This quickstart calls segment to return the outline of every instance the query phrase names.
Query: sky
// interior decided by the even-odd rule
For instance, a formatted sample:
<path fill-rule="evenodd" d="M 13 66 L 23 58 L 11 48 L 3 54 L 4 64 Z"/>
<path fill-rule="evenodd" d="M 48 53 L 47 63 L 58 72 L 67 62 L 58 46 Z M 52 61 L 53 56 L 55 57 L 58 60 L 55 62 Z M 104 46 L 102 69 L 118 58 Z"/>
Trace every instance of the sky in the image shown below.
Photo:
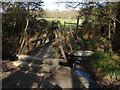
<path fill-rule="evenodd" d="M 63 4 L 58 4 L 55 2 L 64 1 L 70 1 L 79 2 L 88 1 L 92 1 L 96 2 L 100 1 L 105 2 L 103 1 L 116 2 L 120 1 L 120 0 L 41 0 L 44 1 L 44 5 L 43 9 L 56 10 L 62 11 L 63 10 L 67 10 L 66 5 L 65 7 L 65 3 Z M 33 1 L 31 2 L 36 1 L 41 1 L 39 0 L 0 0 L 1 1 L 12 1 L 12 2 L 16 1 L 20 2 L 27 1 Z M 77 10 L 79 9 L 78 7 Z"/>
<path fill-rule="evenodd" d="M 52 10 L 57 10 L 62 11 L 63 10 L 67 10 L 66 5 L 65 7 L 65 3 L 59 4 L 55 3 L 57 2 L 64 1 L 71 1 L 78 2 L 82 2 L 84 0 L 42 0 L 44 1 L 44 5 L 46 5 L 42 8 Z M 78 8 L 77 9 L 78 11 Z"/>
<path fill-rule="evenodd" d="M 52 10 L 58 10 L 63 11 L 61 10 L 66 10 L 65 5 L 63 4 L 57 4 L 56 2 L 60 1 L 58 0 L 42 0 L 44 1 L 44 5 L 46 5 L 42 8 Z"/>
<path fill-rule="evenodd" d="M 65 3 L 63 4 L 58 4 L 55 2 L 64 1 L 72 1 L 77 2 L 90 1 L 99 2 L 97 1 L 102 2 L 107 2 L 105 1 L 109 2 L 107 1 L 112 2 L 116 2 L 120 1 L 120 0 L 42 0 L 44 1 L 44 5 L 46 5 L 42 8 L 52 10 L 57 10 L 62 11 L 63 10 L 67 10 L 66 6 L 65 8 Z M 78 10 L 80 8 L 75 8 Z"/>

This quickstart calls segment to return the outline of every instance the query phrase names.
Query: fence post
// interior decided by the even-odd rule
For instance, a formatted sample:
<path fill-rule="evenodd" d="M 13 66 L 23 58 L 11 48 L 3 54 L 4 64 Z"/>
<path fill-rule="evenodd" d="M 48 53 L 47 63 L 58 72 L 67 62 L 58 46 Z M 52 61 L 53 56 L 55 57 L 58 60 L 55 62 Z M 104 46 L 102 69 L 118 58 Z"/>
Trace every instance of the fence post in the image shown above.
<path fill-rule="evenodd" d="M 66 22 L 64 20 L 64 29 L 66 26 Z"/>
<path fill-rule="evenodd" d="M 79 21 L 79 16 L 78 14 L 77 20 L 76 31 L 78 31 Z"/>
<path fill-rule="evenodd" d="M 33 48 L 35 48 L 38 42 L 39 41 L 35 42 L 35 43 Z M 37 37 L 38 40 L 41 35 L 41 31 L 40 33 Z"/>

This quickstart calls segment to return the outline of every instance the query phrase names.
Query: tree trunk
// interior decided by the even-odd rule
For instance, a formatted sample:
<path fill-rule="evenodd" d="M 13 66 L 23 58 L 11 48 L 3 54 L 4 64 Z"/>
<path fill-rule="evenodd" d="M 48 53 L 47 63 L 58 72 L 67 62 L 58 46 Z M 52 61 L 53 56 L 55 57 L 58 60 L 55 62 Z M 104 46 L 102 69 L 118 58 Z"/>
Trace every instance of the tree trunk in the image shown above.
<path fill-rule="evenodd" d="M 117 14 L 116 19 L 117 17 L 116 24 L 116 30 L 113 38 L 112 47 L 114 52 L 116 52 L 120 53 L 120 2 L 118 2 L 117 9 Z"/>

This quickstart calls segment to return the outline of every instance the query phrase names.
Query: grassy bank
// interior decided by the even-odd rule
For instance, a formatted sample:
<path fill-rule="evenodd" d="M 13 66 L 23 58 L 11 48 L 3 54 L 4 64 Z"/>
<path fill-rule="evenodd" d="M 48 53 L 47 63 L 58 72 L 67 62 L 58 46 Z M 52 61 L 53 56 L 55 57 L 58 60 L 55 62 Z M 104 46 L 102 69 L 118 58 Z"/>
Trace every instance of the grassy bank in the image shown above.
<path fill-rule="evenodd" d="M 89 50 L 94 51 L 94 54 L 90 57 L 86 57 L 87 64 L 86 68 L 87 66 L 89 70 L 96 75 L 96 77 L 100 78 L 99 79 L 100 84 L 101 82 L 105 82 L 105 85 L 107 82 L 109 86 L 111 84 L 109 83 L 116 85 L 120 84 L 118 83 L 120 79 L 120 56 L 119 56 L 116 54 L 111 52 L 110 54 L 109 49 L 109 42 L 108 40 L 104 40 L 102 41 L 98 39 L 89 39 L 84 38 L 83 40 L 79 41 L 79 43 L 80 44 L 76 45 L 75 49 L 78 50 L 83 50 L 84 47 L 84 50 Z M 117 82 L 116 84 L 113 82 Z M 99 47 L 103 46 L 102 47 L 102 48 Z"/>
<path fill-rule="evenodd" d="M 120 66 L 119 65 L 120 63 L 118 62 L 119 60 L 118 61 L 119 57 L 117 55 L 103 52 L 98 51 L 100 52 L 97 51 L 97 53 L 96 51 L 90 59 L 91 59 L 91 62 L 89 63 L 91 67 L 90 66 L 91 70 L 92 70 L 97 73 L 101 73 L 103 77 L 106 76 L 113 77 L 111 78 L 119 79 L 120 75 Z M 118 57 L 116 59 L 113 57 Z"/>

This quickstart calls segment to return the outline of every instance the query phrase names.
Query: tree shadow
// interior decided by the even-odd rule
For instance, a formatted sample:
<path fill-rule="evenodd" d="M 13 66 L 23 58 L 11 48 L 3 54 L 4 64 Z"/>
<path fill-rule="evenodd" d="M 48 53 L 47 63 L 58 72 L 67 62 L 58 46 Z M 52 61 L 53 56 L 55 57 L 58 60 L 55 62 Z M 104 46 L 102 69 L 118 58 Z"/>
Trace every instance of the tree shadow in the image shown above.
<path fill-rule="evenodd" d="M 22 69 L 21 67 L 21 69 L 15 72 L 2 80 L 2 86 L 3 90 L 5 88 L 38 88 L 38 86 L 41 80 L 40 77 L 39 77 L 36 75 L 28 74 L 23 72 Z"/>

